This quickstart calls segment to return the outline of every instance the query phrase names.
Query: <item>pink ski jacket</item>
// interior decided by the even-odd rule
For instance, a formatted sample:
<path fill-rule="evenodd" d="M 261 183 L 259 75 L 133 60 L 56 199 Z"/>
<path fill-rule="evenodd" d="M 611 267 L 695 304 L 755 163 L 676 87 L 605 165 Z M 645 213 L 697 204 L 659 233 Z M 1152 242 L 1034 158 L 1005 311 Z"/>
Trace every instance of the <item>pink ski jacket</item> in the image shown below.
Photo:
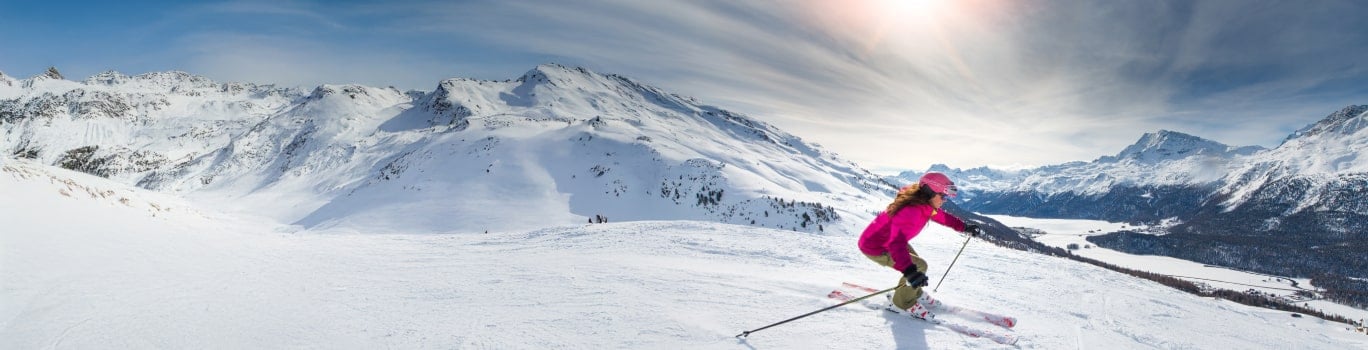
<path fill-rule="evenodd" d="M 913 264 L 908 252 L 909 241 L 918 235 L 928 221 L 933 221 L 962 233 L 966 229 L 966 225 L 958 218 L 948 213 L 935 209 L 930 205 L 924 204 L 905 206 L 891 217 L 885 212 L 878 215 L 867 227 L 863 232 L 858 243 L 861 251 L 866 255 L 875 256 L 889 254 L 894 263 L 894 269 L 902 271 Z"/>

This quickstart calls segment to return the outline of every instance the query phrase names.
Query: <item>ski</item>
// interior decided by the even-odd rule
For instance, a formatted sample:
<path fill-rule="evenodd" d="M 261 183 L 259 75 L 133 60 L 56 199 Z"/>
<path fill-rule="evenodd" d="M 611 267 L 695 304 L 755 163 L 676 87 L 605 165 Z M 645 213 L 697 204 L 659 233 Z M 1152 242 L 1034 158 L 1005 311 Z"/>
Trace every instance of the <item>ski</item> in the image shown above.
<path fill-rule="evenodd" d="M 1007 328 L 1012 328 L 1016 325 L 1017 321 L 1015 317 L 1008 316 L 946 304 L 938 300 L 934 300 L 930 305 L 923 305 L 930 310 L 941 313 L 945 313 L 961 315 L 971 318 L 979 319 L 995 325 Z M 879 290 L 847 282 L 843 282 L 842 287 L 833 291 L 832 294 L 845 295 L 849 295 L 853 292 L 862 292 L 865 294 L 876 292 Z M 848 297 L 841 300 L 848 300 L 853 299 L 853 297 Z M 829 297 L 837 298 L 831 295 Z"/>
<path fill-rule="evenodd" d="M 911 317 L 911 318 L 946 327 L 959 333 L 972 337 L 979 337 L 989 339 L 1001 344 L 1010 345 L 1014 345 L 1017 341 L 1017 337 L 1010 334 L 1001 334 L 960 324 L 937 319 L 922 319 Z"/>
<path fill-rule="evenodd" d="M 977 338 L 986 338 L 1001 344 L 1012 345 L 1016 343 L 1018 339 L 1015 335 L 998 333 L 936 318 L 924 319 L 908 316 L 910 318 L 941 326 L 964 335 Z M 980 317 L 991 323 L 1009 328 L 1015 324 L 1015 318 L 1007 317 L 965 308 L 948 306 L 936 301 L 937 305 L 946 312 L 967 315 L 974 317 Z M 829 293 L 827 297 L 841 301 L 848 301 L 867 294 L 878 292 L 878 290 L 846 282 L 839 288 Z M 898 312 L 880 303 L 867 300 L 860 304 L 873 309 L 884 309 L 890 312 Z"/>
<path fill-rule="evenodd" d="M 922 305 L 930 310 L 944 313 L 961 315 L 976 319 L 982 320 L 992 324 L 1006 328 L 1013 328 L 1016 323 L 1016 319 L 1012 317 L 951 305 L 947 305 L 940 301 L 932 298 L 928 305 Z"/>
<path fill-rule="evenodd" d="M 849 283 L 843 283 L 842 287 L 834 290 L 828 294 L 828 298 L 834 299 L 841 302 L 845 302 L 869 294 L 879 292 L 878 290 Z M 880 298 L 872 298 L 862 301 L 860 304 L 868 308 L 877 310 L 884 307 L 884 302 L 876 301 Z"/>

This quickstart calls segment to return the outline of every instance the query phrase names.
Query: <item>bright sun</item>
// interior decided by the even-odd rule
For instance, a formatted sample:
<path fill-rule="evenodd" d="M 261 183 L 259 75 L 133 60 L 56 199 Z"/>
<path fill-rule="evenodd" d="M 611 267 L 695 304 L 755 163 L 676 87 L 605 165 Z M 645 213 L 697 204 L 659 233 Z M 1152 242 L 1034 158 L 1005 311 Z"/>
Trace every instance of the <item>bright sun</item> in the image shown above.
<path fill-rule="evenodd" d="M 873 0 L 877 5 L 876 7 L 890 12 L 889 15 L 899 16 L 915 14 L 925 16 L 947 1 L 941 0 Z"/>
<path fill-rule="evenodd" d="M 900 32 L 934 30 L 939 28 L 944 22 L 953 20 L 952 0 L 862 0 L 864 19 L 873 25 L 873 32 L 869 34 L 866 42 L 871 45 L 878 45 L 891 33 Z"/>
<path fill-rule="evenodd" d="M 946 45 L 953 39 L 954 29 L 970 25 L 980 20 L 979 9 L 990 7 L 995 1 L 945 0 L 823 0 L 810 2 L 813 21 L 820 27 L 852 41 L 862 53 L 869 54 L 881 48 L 894 48 L 912 42 L 911 46 L 924 49 L 931 47 L 927 42 L 933 42 L 937 45 Z"/>

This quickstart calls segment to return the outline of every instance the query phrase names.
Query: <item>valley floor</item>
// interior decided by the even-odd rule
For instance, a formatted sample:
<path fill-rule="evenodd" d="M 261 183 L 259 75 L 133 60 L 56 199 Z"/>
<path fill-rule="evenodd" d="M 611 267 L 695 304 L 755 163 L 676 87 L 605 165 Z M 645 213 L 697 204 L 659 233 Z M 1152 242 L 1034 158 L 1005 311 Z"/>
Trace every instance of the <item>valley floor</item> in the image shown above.
<path fill-rule="evenodd" d="M 1169 275 L 1198 283 L 1205 283 L 1212 287 L 1237 291 L 1255 290 L 1284 297 L 1288 300 L 1333 314 L 1342 315 L 1354 320 L 1368 319 L 1368 311 L 1324 300 L 1305 300 L 1293 294 L 1298 290 L 1314 290 L 1309 278 L 1295 278 L 1270 275 L 1162 256 L 1130 254 L 1096 246 L 1086 241 L 1086 237 L 1125 229 L 1126 224 L 1088 220 L 1039 219 L 998 215 L 988 215 L 994 219 L 1012 227 L 1028 227 L 1042 230 L 1048 233 L 1035 237 L 1037 241 L 1050 246 L 1067 249 L 1072 244 L 1080 248 L 1071 251 L 1076 255 L 1127 268 Z"/>

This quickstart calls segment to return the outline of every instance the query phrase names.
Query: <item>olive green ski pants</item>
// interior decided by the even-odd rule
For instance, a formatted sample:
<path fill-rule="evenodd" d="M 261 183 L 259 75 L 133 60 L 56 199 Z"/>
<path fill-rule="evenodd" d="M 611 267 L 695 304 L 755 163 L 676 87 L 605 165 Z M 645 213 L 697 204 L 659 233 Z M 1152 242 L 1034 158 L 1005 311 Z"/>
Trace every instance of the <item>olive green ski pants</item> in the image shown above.
<path fill-rule="evenodd" d="M 922 293 L 921 287 L 911 287 L 906 285 L 906 277 L 900 277 L 892 298 L 893 304 L 900 309 L 908 309 L 914 305 Z M 881 255 L 866 255 L 867 258 L 879 264 L 890 268 L 894 268 L 894 263 L 890 255 L 886 253 Z M 919 272 L 925 273 L 928 267 L 926 261 L 918 256 L 914 249 L 909 246 L 908 251 Z"/>

